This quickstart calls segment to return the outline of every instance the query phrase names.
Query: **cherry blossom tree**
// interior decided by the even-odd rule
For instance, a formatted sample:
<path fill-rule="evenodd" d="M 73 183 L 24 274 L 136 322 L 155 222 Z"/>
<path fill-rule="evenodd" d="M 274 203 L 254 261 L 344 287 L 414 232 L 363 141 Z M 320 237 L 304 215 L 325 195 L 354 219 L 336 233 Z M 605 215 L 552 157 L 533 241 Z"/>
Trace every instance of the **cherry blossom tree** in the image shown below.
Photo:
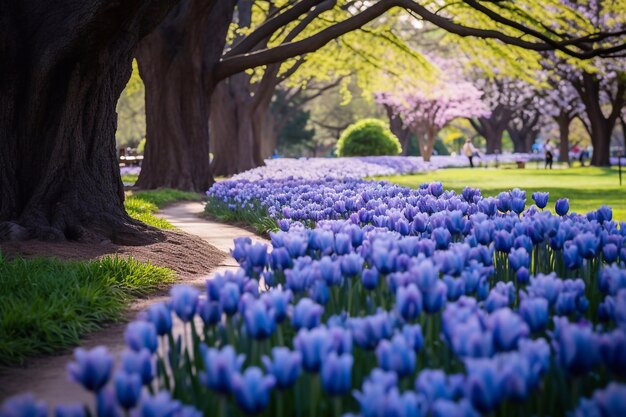
<path fill-rule="evenodd" d="M 405 132 L 400 138 L 404 141 L 403 150 L 407 147 L 408 136 L 407 131 L 417 136 L 420 152 L 425 161 L 429 161 L 432 154 L 437 133 L 452 120 L 459 118 L 487 117 L 489 112 L 481 99 L 482 93 L 472 83 L 465 81 L 451 81 L 449 77 L 442 77 L 441 81 L 434 84 L 429 87 L 413 88 L 402 93 L 384 92 L 376 94 L 376 101 L 385 107 L 390 118 L 390 122 L 394 130 L 398 130 L 400 123 Z"/>

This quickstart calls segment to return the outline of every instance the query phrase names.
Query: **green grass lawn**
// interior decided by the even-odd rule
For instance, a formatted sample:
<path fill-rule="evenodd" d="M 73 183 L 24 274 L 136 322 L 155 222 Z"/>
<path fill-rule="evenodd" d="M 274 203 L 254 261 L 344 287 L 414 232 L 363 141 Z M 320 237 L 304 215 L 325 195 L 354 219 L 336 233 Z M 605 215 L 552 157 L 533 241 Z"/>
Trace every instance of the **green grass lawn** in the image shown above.
<path fill-rule="evenodd" d="M 626 174 L 623 178 L 625 186 L 619 187 L 617 168 L 596 168 L 592 167 L 548 170 L 540 169 L 535 169 L 531 162 L 531 167 L 526 169 L 511 169 L 457 168 L 445 169 L 421 174 L 380 177 L 375 178 L 415 188 L 422 183 L 441 181 L 446 189 L 450 189 L 460 192 L 467 186 L 480 188 L 483 196 L 494 196 L 501 192 L 517 187 L 527 191 L 527 203 L 532 205 L 531 194 L 535 191 L 546 191 L 550 193 L 549 206 L 553 207 L 555 201 L 560 198 L 569 198 L 572 212 L 584 213 L 593 210 L 604 204 L 612 207 L 615 220 L 626 221 Z"/>
<path fill-rule="evenodd" d="M 27 357 L 45 353 L 51 353 L 63 348 L 78 344 L 81 336 L 100 327 L 103 323 L 119 319 L 124 309 L 132 298 L 154 292 L 164 284 L 174 282 L 176 274 L 172 270 L 137 261 L 131 258 L 127 259 L 112 257 L 91 261 L 63 261 L 55 259 L 16 259 L 8 261 L 0 255 L 0 365 L 21 364 Z"/>
<path fill-rule="evenodd" d="M 171 189 L 161 189 L 146 191 L 128 192 L 126 196 L 125 205 L 126 211 L 130 216 L 147 224 L 162 229 L 173 229 L 174 227 L 166 220 L 153 215 L 160 209 L 171 203 L 179 201 L 199 201 L 201 198 L 201 194 Z"/>

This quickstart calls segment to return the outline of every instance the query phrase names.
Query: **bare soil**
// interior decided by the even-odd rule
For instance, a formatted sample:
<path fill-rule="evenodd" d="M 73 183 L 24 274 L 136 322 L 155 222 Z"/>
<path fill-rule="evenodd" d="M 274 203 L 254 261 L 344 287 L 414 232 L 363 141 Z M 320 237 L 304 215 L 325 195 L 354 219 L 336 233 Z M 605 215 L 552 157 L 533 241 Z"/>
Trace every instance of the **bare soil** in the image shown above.
<path fill-rule="evenodd" d="M 142 262 L 148 262 L 152 264 L 169 268 L 177 272 L 180 278 L 202 275 L 206 275 L 225 260 L 229 256 L 197 236 L 175 230 L 163 231 L 165 240 L 141 246 L 121 246 L 109 242 L 100 244 L 73 242 L 69 241 L 61 242 L 47 242 L 35 240 L 6 242 L 0 243 L 0 252 L 9 259 L 17 257 L 29 258 L 42 257 L 52 257 L 67 260 L 87 260 L 96 259 L 108 256 L 132 257 Z"/>

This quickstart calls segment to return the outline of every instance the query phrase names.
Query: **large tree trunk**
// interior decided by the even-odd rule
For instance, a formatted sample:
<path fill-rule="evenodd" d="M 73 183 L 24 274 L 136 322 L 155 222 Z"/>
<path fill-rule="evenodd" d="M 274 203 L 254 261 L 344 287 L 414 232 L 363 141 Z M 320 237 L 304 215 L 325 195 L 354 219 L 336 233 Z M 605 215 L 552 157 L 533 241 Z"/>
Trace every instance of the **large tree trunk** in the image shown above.
<path fill-rule="evenodd" d="M 147 129 L 145 153 L 141 172 L 136 185 L 141 188 L 150 189 L 165 187 L 200 192 L 206 191 L 213 182 L 209 156 L 209 101 L 215 87 L 211 73 L 221 56 L 225 43 L 226 34 L 234 9 L 234 1 L 185 0 L 172 11 L 156 30 L 141 43 L 137 54 L 140 73 L 146 86 L 146 121 Z"/>
<path fill-rule="evenodd" d="M 559 162 L 570 164 L 569 153 L 569 131 L 571 122 L 571 118 L 566 114 L 561 114 L 554 119 L 557 123 L 559 128 L 559 138 L 560 142 L 559 149 Z"/>
<path fill-rule="evenodd" d="M 113 3 L 101 0 L 87 0 L 79 2 L 52 1 L 42 2 L 1 0 L 0 5 L 0 52 L 2 59 L 0 66 L 0 240 L 34 238 L 55 240 L 72 239 L 95 241 L 109 239 L 117 243 L 137 244 L 161 237 L 158 232 L 130 218 L 123 207 L 124 194 L 115 147 L 115 132 L 117 123 L 116 102 L 130 76 L 133 53 L 137 44 L 166 14 L 177 1 L 131 0 Z"/>

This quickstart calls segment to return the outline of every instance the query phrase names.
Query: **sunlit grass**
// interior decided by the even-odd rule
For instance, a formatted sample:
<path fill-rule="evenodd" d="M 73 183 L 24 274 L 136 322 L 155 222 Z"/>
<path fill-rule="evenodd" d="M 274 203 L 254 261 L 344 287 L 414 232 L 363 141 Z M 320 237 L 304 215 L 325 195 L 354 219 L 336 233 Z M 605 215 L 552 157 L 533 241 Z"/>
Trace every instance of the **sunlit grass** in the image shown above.
<path fill-rule="evenodd" d="M 128 214 L 132 217 L 154 227 L 162 229 L 173 229 L 174 227 L 170 222 L 154 215 L 160 208 L 177 201 L 198 201 L 202 198 L 200 194 L 171 189 L 156 190 L 132 192 L 128 192 L 125 201 L 125 207 Z"/>
<path fill-rule="evenodd" d="M 45 353 L 51 353 L 63 348 L 78 344 L 81 336 L 100 327 L 105 323 L 119 319 L 124 308 L 133 297 L 150 294 L 165 284 L 175 281 L 175 273 L 171 270 L 130 259 L 110 257 L 92 261 L 63 261 L 55 259 L 17 259 L 9 261 L 0 255 L 0 364 L 20 364 L 27 357 Z"/>

